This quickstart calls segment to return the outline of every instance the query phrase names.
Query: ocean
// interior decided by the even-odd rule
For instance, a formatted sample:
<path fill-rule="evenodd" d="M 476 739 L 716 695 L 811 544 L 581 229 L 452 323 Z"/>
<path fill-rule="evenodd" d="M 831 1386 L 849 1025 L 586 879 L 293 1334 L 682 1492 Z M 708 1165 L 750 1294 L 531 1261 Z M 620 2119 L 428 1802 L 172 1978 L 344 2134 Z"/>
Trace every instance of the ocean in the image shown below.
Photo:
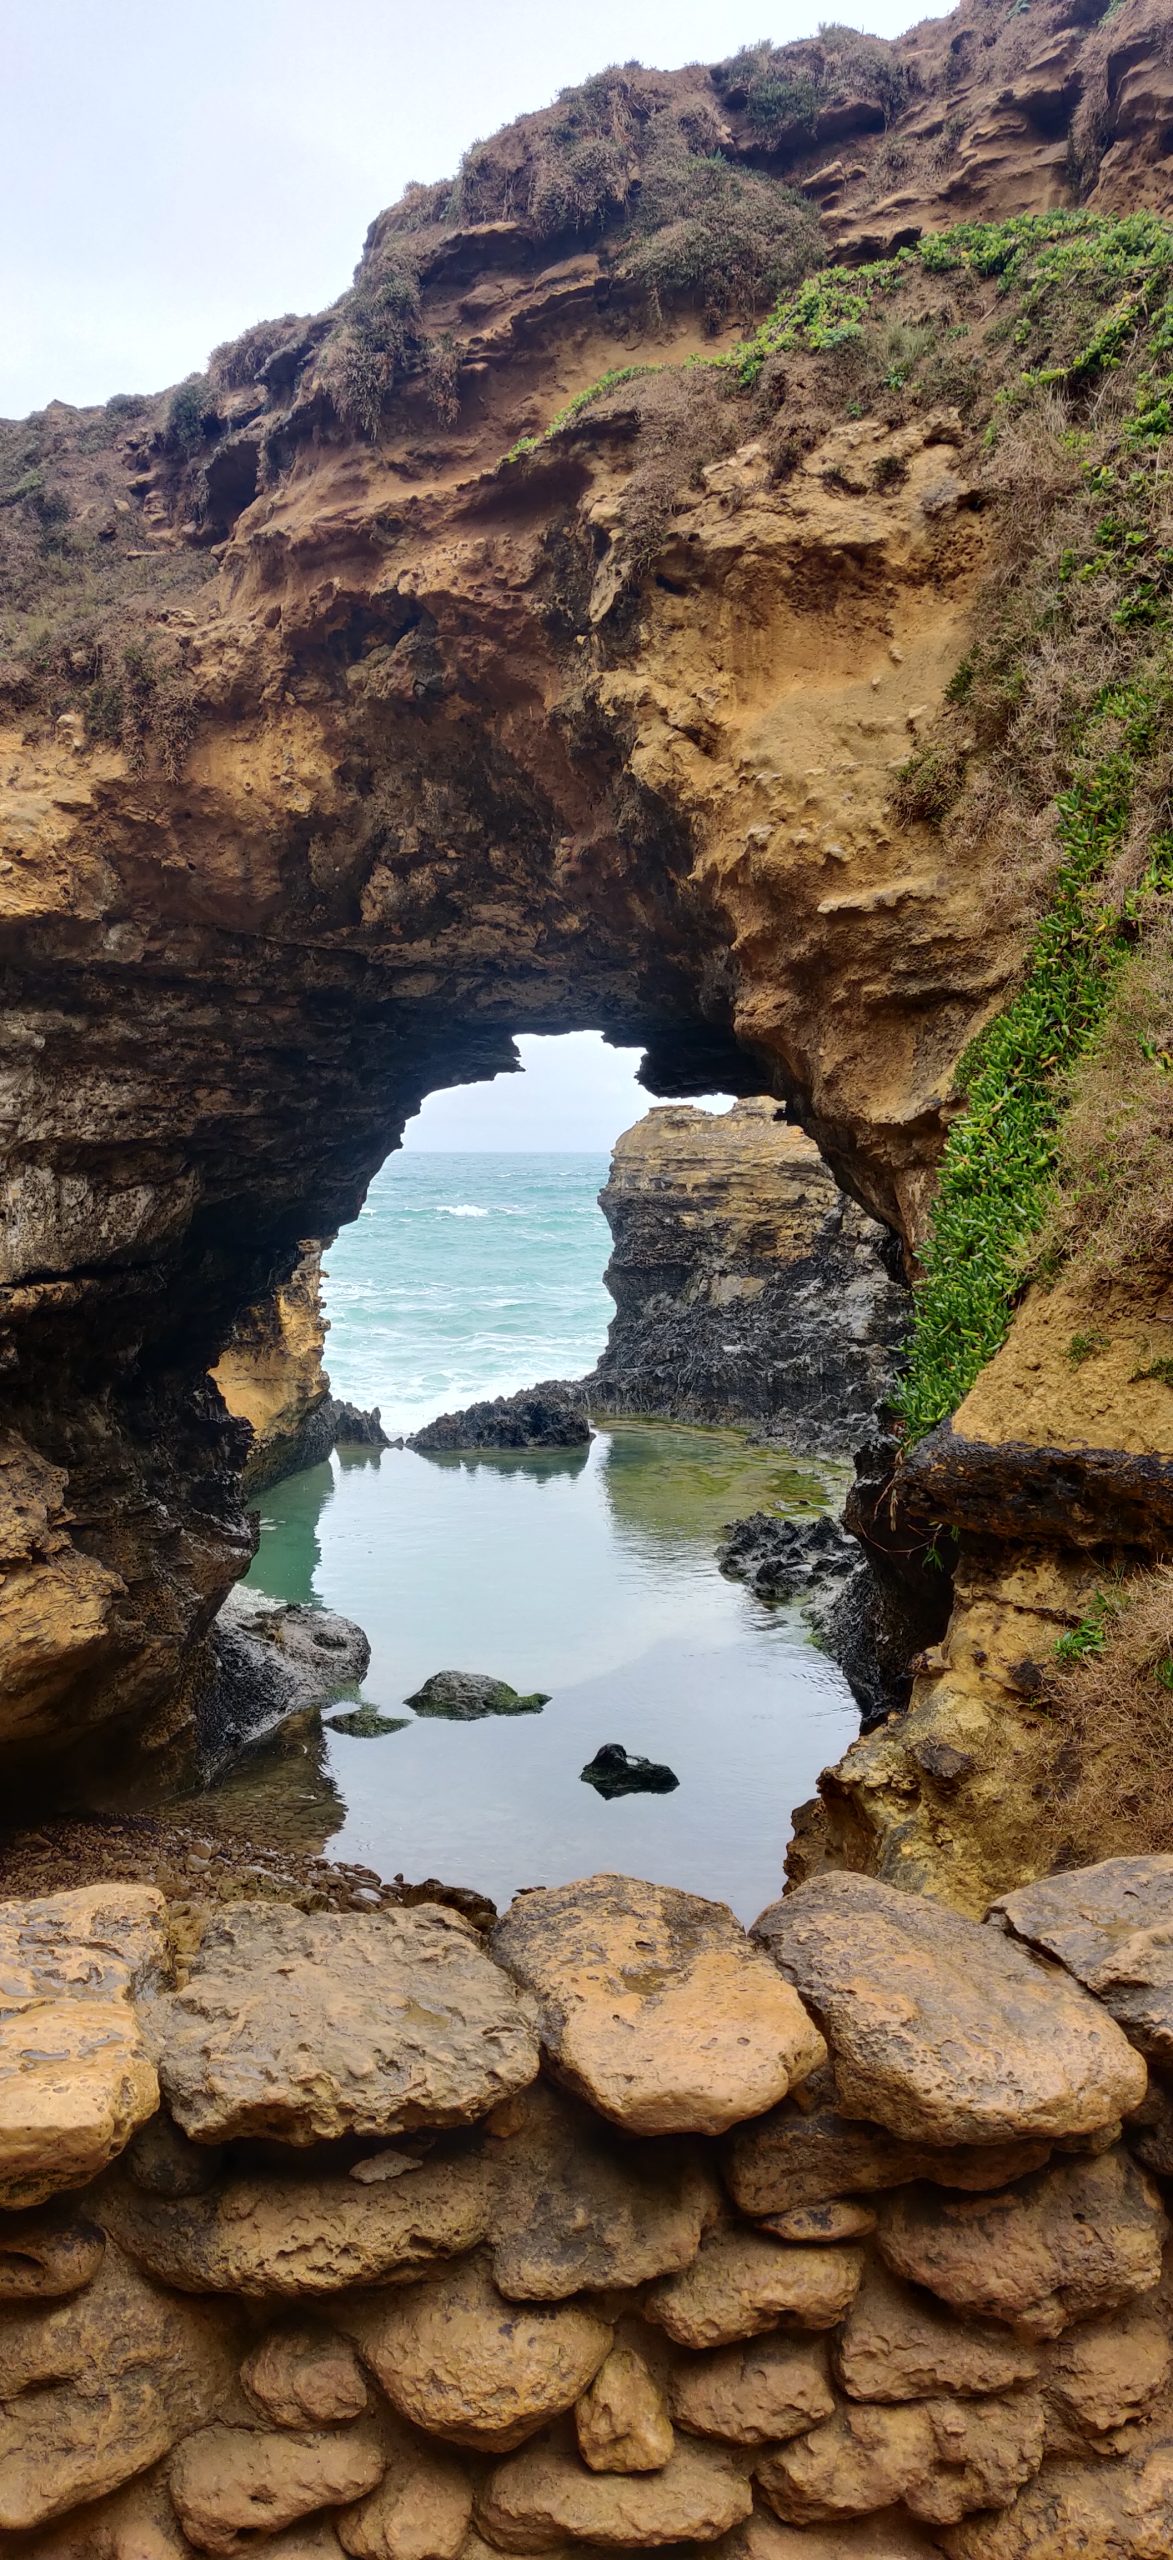
<path fill-rule="evenodd" d="M 296 1732 L 253 1756 L 206 1799 L 201 1818 L 415 1879 L 430 1875 L 475 1886 L 503 1904 L 519 1886 L 614 1868 L 725 1899 L 747 1920 L 780 1891 L 790 1814 L 857 1731 L 857 1715 L 839 1670 L 815 1648 L 798 1608 L 765 1604 L 719 1573 L 715 1551 L 724 1524 L 758 1507 L 807 1517 L 841 1499 L 846 1471 L 752 1445 L 743 1434 L 639 1421 L 599 1426 L 588 1451 L 429 1457 L 404 1449 L 340 1454 L 263 1495 L 261 1544 L 248 1581 L 275 1599 L 316 1601 L 358 1620 L 371 1639 L 372 1663 L 359 1693 L 395 1726 L 374 1736 Z M 374 1183 L 366 1209 L 327 1254 L 328 1361 L 335 1391 L 365 1406 L 377 1402 L 393 1434 L 474 1399 L 591 1368 L 604 1341 L 611 1302 L 601 1280 L 610 1238 L 595 1199 L 608 1167 L 601 1155 L 403 1154 Z M 434 1670 L 480 1671 L 550 1697 L 541 1713 L 462 1724 L 413 1715 L 405 1700 Z M 580 1773 L 608 1742 L 669 1766 L 680 1783 L 670 1792 L 603 1800 Z"/>

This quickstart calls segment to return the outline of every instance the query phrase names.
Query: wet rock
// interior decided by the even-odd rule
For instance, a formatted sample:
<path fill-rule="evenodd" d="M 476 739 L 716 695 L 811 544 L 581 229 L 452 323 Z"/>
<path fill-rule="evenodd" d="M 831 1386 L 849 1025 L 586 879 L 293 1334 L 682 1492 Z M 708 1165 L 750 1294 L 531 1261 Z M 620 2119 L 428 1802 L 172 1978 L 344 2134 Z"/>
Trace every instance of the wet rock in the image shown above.
<path fill-rule="evenodd" d="M 0 2310 L 0 2528 L 12 2532 L 33 2527 L 110 2492 L 161 2458 L 193 2426 L 202 2424 L 231 2378 L 234 2361 L 216 2321 L 190 2303 L 174 2301 L 143 2281 L 117 2250 L 109 2247 L 90 2284 L 63 2302 Z"/>
<path fill-rule="evenodd" d="M 507 2304 L 496 2290 L 486 2265 L 476 2258 L 405 2291 L 349 2306 L 346 2328 L 393 2406 L 413 2423 L 451 2443 L 502 2451 L 521 2443 L 551 2417 L 571 2407 L 592 2380 L 611 2347 L 612 2328 L 585 2306 Z"/>
<path fill-rule="evenodd" d="M 130 1997 L 163 1981 L 169 1961 L 162 1896 L 148 1886 L 93 1886 L 0 1906 L 0 2208 L 13 2210 L 42 2203 L 57 2191 L 84 2185 L 109 2163 L 158 2106 L 158 2081 Z"/>
<path fill-rule="evenodd" d="M 876 2229 L 877 2216 L 873 2210 L 851 2199 L 842 2199 L 818 2204 L 801 2206 L 791 2211 L 762 2217 L 761 2228 L 779 2239 L 800 2243 L 824 2244 L 831 2242 L 856 2240 L 867 2236 Z"/>
<path fill-rule="evenodd" d="M 685 2267 L 694 2259 L 704 2230 L 720 2210 L 716 2187 L 695 2146 L 669 2138 L 621 2143 L 586 2107 L 538 2082 L 515 2103 L 520 2113 L 516 2130 L 500 2142 L 497 2196 L 492 2235 L 492 2267 L 497 2288 L 510 2299 L 559 2300 L 584 2290 L 630 2287 Z"/>
<path fill-rule="evenodd" d="M 372 2423 L 332 2431 L 280 2432 L 214 2424 L 190 2436 L 173 2458 L 169 2476 L 170 2494 L 185 2534 L 198 2551 L 230 2559 L 254 2549 L 259 2535 L 270 2534 L 320 2510 L 357 2500 L 377 2485 L 384 2469 L 384 2452 L 377 2427 Z"/>
<path fill-rule="evenodd" d="M 901 2500 L 919 2521 L 939 2525 L 953 2523 L 972 2511 L 1005 2504 L 1041 2465 L 1044 2434 L 1043 2406 L 1038 2393 L 1026 2391 L 972 2401 L 942 2399 L 888 2408 L 845 2408 L 825 2424 L 770 2453 L 757 2467 L 757 2479 L 776 2513 L 793 2524 L 821 2523 L 882 2510 Z"/>
<path fill-rule="evenodd" d="M 601 1874 L 570 1885 L 518 1895 L 492 1937 L 494 1956 L 539 2000 L 543 2046 L 556 2073 L 612 2121 L 637 2133 L 720 2132 L 741 2118 L 770 2106 L 823 2060 L 825 2047 L 799 2001 L 758 1952 L 725 1905 L 629 1878 Z"/>
<path fill-rule="evenodd" d="M 645 2303 L 646 2317 L 660 2324 L 677 2343 L 695 2348 L 721 2345 L 757 2335 L 782 2324 L 818 2331 L 831 2328 L 842 2318 L 858 2287 L 864 2263 L 862 2252 L 851 2248 L 816 2249 L 793 2246 L 753 2232 L 720 2232 L 706 2240 L 691 2268 L 654 2286 Z"/>
<path fill-rule="evenodd" d="M 673 2453 L 675 2438 L 663 2391 L 642 2357 L 632 2347 L 620 2344 L 613 2348 L 575 2409 L 575 2424 L 579 2453 L 592 2472 L 636 2474 L 661 2471 Z"/>
<path fill-rule="evenodd" d="M 241 2366 L 240 2380 L 248 2402 L 275 2427 L 295 2429 L 320 2428 L 352 2420 L 368 2412 L 371 2394 L 364 2374 L 351 2344 L 328 2328 L 306 2324 L 270 2330 Z"/>
<path fill-rule="evenodd" d="M 924 2399 L 949 2390 L 968 2396 L 1001 2391 L 1038 2378 L 1039 2352 L 1029 2342 L 1016 2340 L 992 2324 L 951 2318 L 928 2293 L 906 2287 L 879 2263 L 870 2263 L 834 2347 L 835 2372 L 843 2389 L 855 2400 L 884 2403 Z"/>
<path fill-rule="evenodd" d="M 307 1603 L 273 1603 L 266 1597 L 237 1586 L 220 1609 L 218 1625 L 230 1625 L 278 1654 L 305 1682 L 304 1705 L 320 1703 L 345 1685 L 362 1679 L 370 1665 L 370 1644 L 362 1628 L 342 1615 Z"/>
<path fill-rule="evenodd" d="M 548 1381 L 509 1396 L 479 1401 L 459 1411 L 442 1415 L 407 1438 L 406 1447 L 425 1453 L 485 1449 L 553 1449 L 586 1447 L 592 1435 L 581 1391 L 566 1382 Z"/>
<path fill-rule="evenodd" d="M 392 2182 L 362 2183 L 346 2175 L 231 2177 L 208 2195 L 172 2201 L 144 2195 L 125 2183 L 103 2195 L 104 2220 L 130 2253 L 155 2276 L 185 2292 L 239 2293 L 251 2297 L 323 2295 L 348 2287 L 409 2280 L 476 2245 L 488 2231 L 492 2208 L 492 2175 L 482 2158 L 472 2157 L 426 2163 Z"/>
<path fill-rule="evenodd" d="M 365 1703 L 356 1708 L 332 1715 L 325 1720 L 328 1730 L 340 1732 L 352 1738 L 376 1738 L 407 1728 L 411 1719 L 385 1716 L 373 1705 Z"/>
<path fill-rule="evenodd" d="M 1081 2323 L 1068 2331 L 1047 2350 L 1044 2371 L 1048 2453 L 1080 2456 L 1089 2452 L 1119 2454 L 1126 2450 L 1138 2420 L 1146 2415 L 1167 2384 L 1173 2354 L 1167 2321 L 1159 2308 L 1140 2301 L 1116 2313 Z"/>
<path fill-rule="evenodd" d="M 741 2469 L 726 2452 L 686 2441 L 678 2444 L 669 2462 L 659 2472 L 635 2476 L 593 2473 L 585 2468 L 569 2445 L 548 2441 L 527 2448 L 494 2470 L 478 2501 L 478 2513 L 491 2542 L 503 2551 L 541 2553 L 563 2540 L 609 2548 L 655 2548 L 666 2544 L 713 2541 L 749 2513 L 752 2493 Z"/>
<path fill-rule="evenodd" d="M 1057 2337 L 1070 2321 L 1108 2310 L 1151 2290 L 1159 2280 L 1166 2219 L 1152 2183 L 1121 2148 L 1098 2158 L 1057 2162 L 999 2196 L 956 2202 L 922 2186 L 908 2189 L 887 2201 L 881 2215 L 879 2245 L 886 2263 L 906 2280 L 924 2285 L 959 2311 L 1013 2323 L 1020 2333 L 1037 2340 Z"/>
<path fill-rule="evenodd" d="M 838 1521 L 829 1516 L 799 1521 L 760 1511 L 730 1524 L 716 1555 L 723 1574 L 745 1582 L 758 1598 L 770 1601 L 789 1601 L 830 1583 L 838 1583 L 859 1565 L 859 1546 Z"/>
<path fill-rule="evenodd" d="M 723 2165 L 726 2181 L 740 2210 L 755 2218 L 782 2216 L 844 2196 L 881 2193 L 919 2179 L 968 2191 L 995 2189 L 1046 2163 L 1053 2146 L 1047 2141 L 945 2147 L 907 2142 L 877 2127 L 850 2119 L 826 2104 L 805 2112 L 796 2105 L 785 2105 L 732 2133 L 726 2146 Z"/>
<path fill-rule="evenodd" d="M 669 2402 L 676 2421 L 688 2431 L 741 2444 L 779 2443 L 831 2416 L 836 2400 L 828 2380 L 826 2350 L 818 2343 L 771 2335 L 752 2344 L 731 2346 L 688 2358 L 673 2374 Z"/>
<path fill-rule="evenodd" d="M 77 2292 L 92 2280 L 102 2262 L 106 2236 L 95 2223 L 77 2218 L 60 2208 L 6 2215 L 0 2220 L 0 2302 L 61 2299 Z"/>
<path fill-rule="evenodd" d="M 999 1899 L 991 1913 L 1017 1937 L 1053 1956 L 1102 2002 L 1147 2059 L 1173 2068 L 1173 1854 L 1115 1857 L 1092 1866 L 1039 1880 Z"/>
<path fill-rule="evenodd" d="M 341 1615 L 298 1603 L 277 1605 L 238 1586 L 228 1594 L 209 1632 L 207 1666 L 194 1697 L 196 1764 L 204 1783 L 224 1772 L 247 1749 L 297 1715 L 316 1711 L 363 1678 L 370 1662 L 370 1645 L 362 1629 Z"/>
<path fill-rule="evenodd" d="M 432 1675 L 405 1701 L 418 1715 L 442 1717 L 454 1721 L 478 1720 L 486 1716 L 537 1713 L 548 1701 L 549 1693 L 519 1693 L 508 1684 L 488 1675 L 446 1670 Z"/>
<path fill-rule="evenodd" d="M 392 2446 L 385 2478 L 373 2494 L 339 2518 L 337 2528 L 342 2548 L 356 2560 L 456 2560 L 464 2547 L 471 2519 L 473 2496 L 471 2481 L 458 2459 L 438 2448 L 407 2437 L 405 2430 L 401 2444 Z"/>
<path fill-rule="evenodd" d="M 1104 2010 L 1066 1978 L 1045 1970 L 1012 1940 L 928 1899 L 855 1873 L 830 1873 L 812 1880 L 762 1914 L 753 1932 L 816 2013 L 832 2048 L 840 2102 L 846 2111 L 874 2119 L 900 2136 L 948 2145 L 1091 2132 L 1129 2111 L 1144 2095 L 1143 2065 Z"/>
<path fill-rule="evenodd" d="M 658 1763 L 637 1754 L 629 1754 L 621 1744 L 612 1743 L 601 1746 L 580 1773 L 581 1780 L 592 1785 L 601 1796 L 608 1800 L 633 1793 L 663 1794 L 674 1791 L 680 1785 L 677 1776 L 666 1764 Z"/>
<path fill-rule="evenodd" d="M 535 2076 L 539 2060 L 534 2032 L 509 1982 L 489 1960 L 473 1926 L 437 1904 L 378 1912 L 305 1914 L 273 1903 L 235 1903 L 205 1934 L 183 1989 L 152 2004 L 147 2012 L 163 2089 L 180 2128 L 204 2141 L 265 2134 L 299 2145 L 354 2133 L 391 2135 L 414 2126 L 467 2123 Z"/>

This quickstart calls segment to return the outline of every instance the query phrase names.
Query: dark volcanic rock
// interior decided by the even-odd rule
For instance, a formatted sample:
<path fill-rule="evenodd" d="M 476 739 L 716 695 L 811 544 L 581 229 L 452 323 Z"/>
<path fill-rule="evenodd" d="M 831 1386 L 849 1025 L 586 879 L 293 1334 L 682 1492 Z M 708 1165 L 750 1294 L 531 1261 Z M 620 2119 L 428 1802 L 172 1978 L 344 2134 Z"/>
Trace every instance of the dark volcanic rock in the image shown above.
<path fill-rule="evenodd" d="M 432 1675 L 405 1701 L 418 1715 L 442 1717 L 457 1721 L 475 1720 L 490 1715 L 512 1715 L 538 1712 L 548 1701 L 549 1692 L 520 1694 L 508 1684 L 489 1676 L 446 1670 Z"/>
<path fill-rule="evenodd" d="M 370 1645 L 361 1628 L 338 1614 L 297 1604 L 275 1607 L 238 1589 L 230 1593 L 210 1631 L 210 1668 L 195 1700 L 196 1749 L 200 1773 L 206 1780 L 226 1768 L 240 1753 L 292 1717 L 320 1707 L 362 1678 L 370 1662 Z"/>
<path fill-rule="evenodd" d="M 409 1437 L 406 1446 L 422 1453 L 484 1449 L 553 1449 L 586 1447 L 592 1436 L 581 1389 L 563 1381 L 548 1381 L 510 1396 L 481 1401 L 452 1414 L 444 1414 Z"/>
<path fill-rule="evenodd" d="M 718 1561 L 725 1575 L 745 1581 L 759 1599 L 788 1601 L 856 1569 L 860 1552 L 854 1539 L 830 1516 L 798 1521 L 759 1511 L 728 1525 L 728 1535 L 718 1550 Z"/>
<path fill-rule="evenodd" d="M 592 1785 L 599 1794 L 609 1800 L 622 1795 L 639 1792 L 662 1794 L 674 1791 L 680 1783 L 676 1775 L 666 1764 L 657 1763 L 639 1755 L 629 1755 L 621 1744 L 611 1743 L 600 1747 L 580 1773 L 582 1780 Z"/>

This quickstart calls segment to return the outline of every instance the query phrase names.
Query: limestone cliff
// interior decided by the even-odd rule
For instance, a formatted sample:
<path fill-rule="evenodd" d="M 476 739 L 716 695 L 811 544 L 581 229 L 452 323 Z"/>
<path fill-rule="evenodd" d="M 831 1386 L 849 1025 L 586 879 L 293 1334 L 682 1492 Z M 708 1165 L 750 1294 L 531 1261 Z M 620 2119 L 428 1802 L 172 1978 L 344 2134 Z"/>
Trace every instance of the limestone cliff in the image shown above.
<path fill-rule="evenodd" d="M 82 1781 L 87 1752 L 166 1739 L 183 1713 L 209 1623 L 250 1548 L 239 1483 L 245 1440 L 206 1378 L 243 1314 L 293 1270 L 300 1238 L 335 1232 L 427 1091 L 508 1065 L 513 1032 L 590 1026 L 646 1046 L 652 1091 L 767 1094 L 792 1108 L 849 1194 L 917 1255 L 931 1232 L 936 1171 L 964 1101 L 958 1066 L 1023 981 L 1088 704 L 1118 718 L 1167 606 L 1163 474 L 1141 468 L 1169 427 L 1160 338 L 1166 230 L 1097 218 L 1171 206 L 1168 12 L 1154 0 L 1056 0 L 1027 10 L 972 0 L 889 47 L 844 34 L 677 73 L 612 72 L 470 153 L 455 190 L 416 190 L 372 225 L 353 291 L 331 313 L 259 325 L 173 393 L 81 415 L 57 407 L 1 436 L 4 988 L 0 1725 L 11 1765 Z M 1162 1408 L 1101 1397 L 1088 1454 L 1069 1466 L 1070 1410 L 1037 1395 L 988 1440 L 930 1437 L 908 1471 L 909 1539 L 956 1529 L 993 1590 L 1035 1538 L 1062 1580 L 1088 1548 L 1166 1536 L 1173 1437 Z M 1152 757 L 1114 843 L 1120 902 L 1138 895 L 1161 791 Z M 1019 1498 L 990 1497 L 988 1451 L 1010 1446 Z M 862 1788 L 846 1855 L 881 1854 Z M 898 1778 L 916 1836 L 930 1818 L 911 1759 Z"/>
<path fill-rule="evenodd" d="M 648 1413 L 704 1423 L 747 1422 L 770 1430 L 798 1452 L 850 1453 L 869 1435 L 876 1410 L 895 1384 L 897 1357 L 907 1319 L 907 1291 L 891 1270 L 895 1241 L 840 1191 L 811 1141 L 770 1101 L 744 1098 L 720 1116 L 678 1105 L 658 1108 L 618 1139 L 601 1201 L 614 1241 L 605 1279 L 617 1307 L 605 1350 L 586 1388 L 592 1409 Z"/>
<path fill-rule="evenodd" d="M 253 1436 L 241 1478 L 245 1495 L 253 1495 L 328 1456 L 338 1444 L 387 1445 L 378 1409 L 367 1414 L 332 1396 L 323 1358 L 328 1323 L 323 1311 L 321 1246 L 306 1242 L 287 1282 L 239 1318 L 211 1375 L 231 1414 L 249 1424 Z"/>

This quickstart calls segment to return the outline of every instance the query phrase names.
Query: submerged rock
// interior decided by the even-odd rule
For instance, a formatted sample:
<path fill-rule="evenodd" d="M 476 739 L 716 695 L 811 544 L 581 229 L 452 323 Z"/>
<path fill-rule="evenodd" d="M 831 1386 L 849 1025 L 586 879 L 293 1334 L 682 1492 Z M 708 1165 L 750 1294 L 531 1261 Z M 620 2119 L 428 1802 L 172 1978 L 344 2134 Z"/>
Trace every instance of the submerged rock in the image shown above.
<path fill-rule="evenodd" d="M 761 1600 L 788 1601 L 831 1581 L 840 1582 L 859 1562 L 859 1546 L 841 1524 L 829 1515 L 800 1521 L 758 1511 L 728 1525 L 726 1538 L 717 1551 L 720 1568 L 729 1578 L 742 1579 Z"/>
<path fill-rule="evenodd" d="M 611 1743 L 600 1747 L 592 1759 L 583 1768 L 579 1776 L 607 1800 L 633 1793 L 665 1794 L 674 1791 L 679 1785 L 678 1777 L 666 1764 L 658 1763 L 639 1755 L 629 1755 L 621 1744 Z"/>
<path fill-rule="evenodd" d="M 353 1709 L 326 1718 L 328 1730 L 342 1733 L 354 1738 L 375 1738 L 407 1728 L 411 1719 L 387 1716 L 371 1704 L 364 1703 Z"/>
<path fill-rule="evenodd" d="M 586 1447 L 592 1435 L 580 1387 L 560 1381 L 549 1381 L 511 1395 L 477 1402 L 461 1410 L 441 1415 L 407 1438 L 406 1446 L 420 1453 L 451 1451 L 553 1449 Z"/>
<path fill-rule="evenodd" d="M 405 1702 L 419 1715 L 444 1717 L 456 1721 L 476 1720 L 492 1714 L 509 1715 L 539 1712 L 548 1701 L 549 1693 L 519 1693 L 508 1684 L 490 1676 L 454 1671 L 442 1671 L 430 1676 Z"/>

